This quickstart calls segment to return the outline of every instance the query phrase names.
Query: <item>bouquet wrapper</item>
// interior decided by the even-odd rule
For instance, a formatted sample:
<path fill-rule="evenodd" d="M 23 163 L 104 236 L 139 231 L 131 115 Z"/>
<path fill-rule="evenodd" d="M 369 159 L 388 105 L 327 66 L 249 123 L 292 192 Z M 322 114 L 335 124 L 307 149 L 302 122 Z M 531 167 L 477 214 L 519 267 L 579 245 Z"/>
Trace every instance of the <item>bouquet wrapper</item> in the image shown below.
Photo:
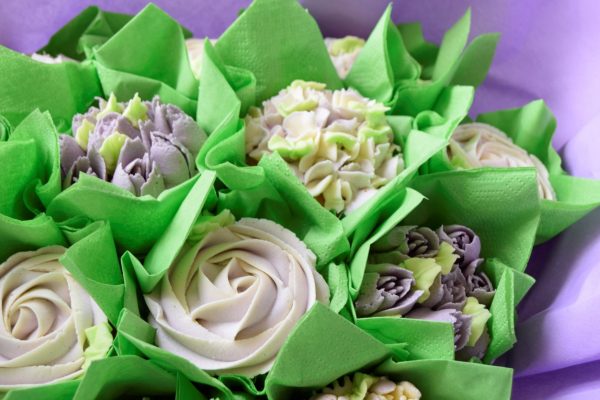
<path fill-rule="evenodd" d="M 53 56 L 64 55 L 70 58 L 81 61 L 90 58 L 94 47 L 101 45 L 124 26 L 132 17 L 132 15 L 104 11 L 94 5 L 86 8 L 66 24 L 53 35 L 45 46 L 38 50 L 38 53 L 45 53 Z"/>
<path fill-rule="evenodd" d="M 507 134 L 513 142 L 538 158 L 547 168 L 550 175 L 550 181 L 556 193 L 557 201 L 540 199 L 541 216 L 536 238 L 536 242 L 540 243 L 548 240 L 555 236 L 600 205 L 600 181 L 596 180 L 576 177 L 568 175 L 561 167 L 561 158 L 552 146 L 552 137 L 556 127 L 556 121 L 552 113 L 543 101 L 537 100 L 519 108 L 498 111 L 479 115 L 476 120 L 496 127 Z M 440 153 L 430 164 L 431 170 L 450 169 L 445 153 Z"/>
<path fill-rule="evenodd" d="M 0 113 L 15 127 L 34 110 L 38 108 L 43 111 L 49 111 L 58 130 L 62 132 L 70 130 L 72 115 L 86 111 L 93 102 L 95 97 L 101 95 L 102 91 L 95 67 L 89 62 L 78 63 L 74 62 L 66 62 L 58 64 L 47 64 L 33 60 L 27 56 L 0 46 Z"/>
<path fill-rule="evenodd" d="M 319 389 L 348 374 L 359 371 L 380 375 L 399 380 L 407 380 L 416 385 L 425 398 L 464 399 L 478 399 L 482 396 L 500 400 L 510 398 L 512 370 L 504 368 L 445 360 L 427 360 L 395 362 L 394 353 L 387 346 L 363 332 L 354 325 L 321 305 L 315 304 L 299 323 L 281 350 L 275 364 L 267 377 L 265 384 L 266 394 L 272 399 L 299 398 L 309 397 L 311 390 Z M 463 390 L 468 385 L 469 391 Z"/>
<path fill-rule="evenodd" d="M 321 206 L 308 192 L 278 155 L 274 154 L 263 157 L 257 166 L 246 166 L 244 127 L 239 118 L 248 108 L 273 95 L 296 79 L 315 80 L 325 83 L 332 90 L 342 86 L 334 70 L 314 20 L 294 1 L 259 0 L 253 3 L 223 35 L 214 48 L 207 42 L 201 72 L 197 120 L 210 135 L 198 158 L 199 168 L 214 170 L 225 187 L 219 193 L 219 208 L 231 209 L 236 215 L 269 218 L 294 231 L 317 255 L 321 267 L 348 251 L 348 239 L 362 222 L 378 211 L 392 194 L 404 190 L 408 181 L 425 161 L 447 141 L 444 134 L 430 135 L 428 130 L 450 131 L 464 117 L 472 99 L 472 89 L 462 87 L 446 88 L 438 101 L 437 112 L 424 115 L 420 123 L 425 131 L 414 129 L 413 118 L 408 116 L 390 116 L 389 121 L 394 130 L 396 141 L 403 144 L 406 169 L 365 204 L 346 216 L 342 221 Z M 376 61 L 381 52 L 367 52 L 365 56 L 373 61 L 374 67 L 368 71 L 364 64 L 361 71 L 377 77 Z M 389 26 L 389 11 L 380 24 Z M 374 47 L 386 48 L 385 42 L 375 41 Z M 265 193 L 260 202 L 255 200 L 257 193 Z M 395 38 L 402 44 L 397 30 Z M 376 29 L 373 38 L 380 38 Z M 355 85 L 358 91 L 364 89 Z"/>
<path fill-rule="evenodd" d="M 426 110 L 435 110 L 440 97 L 445 90 L 453 85 L 476 86 L 482 83 L 492 62 L 498 38 L 498 34 L 487 34 L 476 37 L 467 47 L 471 21 L 470 10 L 453 26 L 446 33 L 439 48 L 424 40 L 420 25 L 414 24 L 396 27 L 391 20 L 391 6 L 388 6 L 357 58 L 346 79 L 346 83 L 358 89 L 364 94 L 391 106 L 394 114 L 415 116 Z"/>
<path fill-rule="evenodd" d="M 198 86 L 198 82 L 194 76 L 190 65 L 185 44 L 186 31 L 173 19 L 153 4 L 149 4 L 111 37 L 99 47 L 94 48 L 93 56 L 103 91 L 106 95 L 113 93 L 120 99 L 132 98 L 137 92 L 144 99 L 150 99 L 155 95 L 159 95 L 162 102 L 176 105 L 189 115 L 195 115 Z"/>

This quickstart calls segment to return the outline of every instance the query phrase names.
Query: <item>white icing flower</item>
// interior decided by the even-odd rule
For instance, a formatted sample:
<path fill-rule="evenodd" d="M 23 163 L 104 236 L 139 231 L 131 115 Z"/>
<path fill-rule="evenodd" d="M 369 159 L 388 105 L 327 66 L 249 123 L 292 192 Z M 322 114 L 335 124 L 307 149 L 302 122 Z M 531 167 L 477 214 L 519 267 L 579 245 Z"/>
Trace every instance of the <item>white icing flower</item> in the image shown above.
<path fill-rule="evenodd" d="M 556 196 L 549 180 L 549 174 L 545 166 L 535 155 L 529 154 L 523 149 L 516 145 L 512 141 L 505 133 L 490 125 L 483 123 L 467 123 L 459 126 L 454 132 L 447 148 L 447 154 L 452 164 L 458 168 L 499 167 L 535 167 L 537 171 L 538 189 L 541 199 L 555 200 Z"/>
<path fill-rule="evenodd" d="M 352 379 L 348 376 L 344 376 L 341 382 L 334 382 L 331 387 L 324 388 L 321 392 L 311 397 L 310 400 L 419 400 L 421 397 L 421 392 L 411 383 L 407 381 L 403 381 L 396 383 L 385 377 L 377 377 L 361 373 L 355 373 Z"/>
<path fill-rule="evenodd" d="M 73 59 L 64 55 L 60 54 L 56 56 L 52 56 L 48 54 L 42 53 L 34 53 L 30 55 L 32 59 L 43 63 L 50 64 L 59 64 L 68 61 L 75 62 L 77 61 Z"/>
<path fill-rule="evenodd" d="M 293 233 L 270 221 L 249 218 L 212 231 L 199 240 L 189 242 L 154 291 L 144 297 L 151 314 L 150 323 L 157 328 L 156 341 L 157 345 L 188 360 L 207 372 L 216 374 L 235 373 L 251 376 L 267 372 L 272 365 L 279 350 L 302 315 L 317 301 L 328 303 L 328 289 L 324 280 L 315 270 L 315 256 Z"/>
<path fill-rule="evenodd" d="M 347 36 L 343 38 L 326 38 L 325 41 L 330 57 L 339 75 L 343 79 L 345 79 L 360 52 L 365 44 L 365 40 L 354 36 Z"/>
<path fill-rule="evenodd" d="M 284 159 L 307 188 L 311 195 L 316 198 L 328 209 L 334 210 L 338 213 L 355 209 L 367 200 L 379 188 L 395 177 L 404 168 L 400 147 L 393 143 L 393 134 L 385 116 L 386 107 L 376 101 L 365 98 L 352 89 L 330 91 L 325 89 L 325 85 L 314 82 L 295 81 L 276 96 L 264 102 L 262 109 L 252 108 L 246 117 L 246 152 L 251 159 L 258 161 L 265 154 L 276 152 Z"/>
<path fill-rule="evenodd" d="M 0 326 L 0 392 L 15 388 L 46 384 L 79 377 L 93 359 L 104 357 L 112 344 L 112 337 L 106 317 L 94 301 L 58 260 L 66 249 L 56 246 L 43 248 L 33 252 L 17 253 L 0 265 L 0 308 L 2 315 Z"/>
<path fill-rule="evenodd" d="M 188 54 L 188 56 L 192 71 L 195 77 L 199 79 L 203 56 L 204 48 L 204 43 L 206 39 L 190 38 L 185 41 Z M 208 39 L 212 44 L 216 44 L 216 39 Z"/>

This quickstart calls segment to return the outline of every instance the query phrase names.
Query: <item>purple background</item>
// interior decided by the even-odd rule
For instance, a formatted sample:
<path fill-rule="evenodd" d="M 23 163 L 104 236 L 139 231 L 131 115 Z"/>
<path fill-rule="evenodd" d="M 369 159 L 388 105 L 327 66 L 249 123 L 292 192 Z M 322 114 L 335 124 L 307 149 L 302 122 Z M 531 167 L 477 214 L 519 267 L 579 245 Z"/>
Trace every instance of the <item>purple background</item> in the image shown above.
<path fill-rule="evenodd" d="M 558 117 L 558 128 L 553 145 L 562 152 L 568 171 L 577 176 L 600 178 L 600 78 L 600 22 L 600 3 L 594 0 L 565 1 L 549 0 L 465 1 L 432 0 L 410 1 L 394 1 L 393 17 L 396 22 L 422 21 L 427 39 L 439 42 L 444 31 L 471 6 L 473 11 L 472 33 L 500 32 L 502 36 L 490 75 L 476 95 L 473 113 L 517 106 L 540 97 L 545 99 Z M 600 239 L 600 210 L 597 210 L 556 239 L 537 249 L 528 271 L 538 277 L 538 282 L 520 309 L 518 332 L 519 343 L 505 360 L 516 369 L 514 399 L 600 399 Z M 44 45 L 51 34 L 88 5 L 95 4 L 107 10 L 134 13 L 147 3 L 141 0 L 115 1 L 52 0 L 43 2 L 32 0 L 0 0 L 0 44 L 25 52 L 31 52 Z M 388 3 L 380 0 L 304 0 L 326 34 L 336 36 L 347 34 L 367 35 Z M 216 37 L 235 19 L 238 9 L 248 5 L 249 0 L 210 1 L 158 0 L 157 4 L 200 37 Z"/>

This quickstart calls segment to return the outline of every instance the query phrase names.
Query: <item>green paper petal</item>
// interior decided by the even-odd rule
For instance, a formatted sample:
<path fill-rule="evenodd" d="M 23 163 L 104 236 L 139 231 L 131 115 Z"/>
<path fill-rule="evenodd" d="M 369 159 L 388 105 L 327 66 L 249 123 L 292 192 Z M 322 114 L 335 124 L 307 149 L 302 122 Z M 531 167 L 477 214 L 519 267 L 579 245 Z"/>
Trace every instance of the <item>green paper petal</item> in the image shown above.
<path fill-rule="evenodd" d="M 223 34 L 219 39 L 215 47 L 222 60 L 228 65 L 250 71 L 256 78 L 256 102 L 259 103 L 275 94 L 295 80 L 299 79 L 324 83 L 331 90 L 339 89 L 342 85 L 330 59 L 322 36 L 316 23 L 303 7 L 294 0 L 255 0 Z"/>

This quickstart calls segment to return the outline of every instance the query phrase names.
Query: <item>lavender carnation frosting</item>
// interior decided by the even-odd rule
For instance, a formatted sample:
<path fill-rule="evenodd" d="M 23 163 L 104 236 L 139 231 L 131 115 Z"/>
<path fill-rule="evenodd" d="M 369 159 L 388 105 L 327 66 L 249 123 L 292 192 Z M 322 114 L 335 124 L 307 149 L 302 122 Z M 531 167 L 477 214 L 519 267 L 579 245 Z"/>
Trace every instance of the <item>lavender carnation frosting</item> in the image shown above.
<path fill-rule="evenodd" d="M 95 176 L 123 188 L 137 196 L 149 195 L 156 197 L 163 191 L 182 183 L 196 174 L 195 158 L 207 136 L 194 120 L 177 107 L 173 105 L 161 103 L 157 95 L 151 101 L 142 101 L 137 94 L 127 103 L 118 103 L 113 94 L 107 101 L 101 98 L 99 107 L 92 107 L 84 114 L 74 116 L 72 126 L 73 136 L 64 134 L 60 136 L 61 168 L 64 188 L 76 183 L 81 173 Z"/>
<path fill-rule="evenodd" d="M 465 359 L 484 357 L 489 341 L 486 325 L 491 315 L 488 308 L 491 304 L 495 291 L 492 283 L 482 269 L 484 260 L 481 256 L 481 240 L 470 228 L 460 225 L 446 225 L 434 230 L 427 227 L 411 226 L 396 226 L 371 245 L 364 277 L 358 294 L 354 302 L 356 315 L 361 318 L 377 316 L 395 316 L 452 323 L 454 329 L 456 350 Z"/>

